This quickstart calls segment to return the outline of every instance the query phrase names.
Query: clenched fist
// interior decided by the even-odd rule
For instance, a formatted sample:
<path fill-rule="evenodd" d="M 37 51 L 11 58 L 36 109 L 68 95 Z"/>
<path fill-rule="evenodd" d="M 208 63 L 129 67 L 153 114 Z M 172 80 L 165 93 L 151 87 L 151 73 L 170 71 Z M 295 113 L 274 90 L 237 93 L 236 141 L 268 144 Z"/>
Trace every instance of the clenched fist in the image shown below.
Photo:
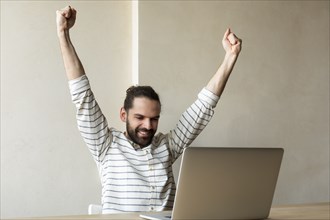
<path fill-rule="evenodd" d="M 56 16 L 57 29 L 58 33 L 65 31 L 68 31 L 72 26 L 73 28 L 76 18 L 77 11 L 73 8 L 70 6 L 68 6 L 64 8 L 56 11 L 57 18 Z"/>
<path fill-rule="evenodd" d="M 226 52 L 234 55 L 238 55 L 240 53 L 241 49 L 242 40 L 237 37 L 230 29 L 227 29 L 224 35 L 222 42 L 224 48 Z"/>

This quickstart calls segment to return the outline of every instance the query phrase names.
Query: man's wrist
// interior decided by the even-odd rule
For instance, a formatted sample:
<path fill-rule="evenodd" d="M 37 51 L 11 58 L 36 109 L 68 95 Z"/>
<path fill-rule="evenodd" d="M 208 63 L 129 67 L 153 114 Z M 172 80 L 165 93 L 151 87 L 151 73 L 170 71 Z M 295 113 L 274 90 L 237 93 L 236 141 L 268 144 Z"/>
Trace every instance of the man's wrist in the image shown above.
<path fill-rule="evenodd" d="M 235 61 L 238 57 L 238 54 L 233 53 L 231 52 L 227 52 L 225 55 L 225 60 L 231 61 Z"/>
<path fill-rule="evenodd" d="M 238 54 L 226 53 L 226 54 L 223 61 L 223 65 L 226 66 L 226 67 L 231 69 L 231 65 L 232 67 L 235 63 L 238 57 Z"/>
<path fill-rule="evenodd" d="M 61 37 L 65 37 L 69 35 L 69 31 L 64 29 L 57 29 L 57 34 L 59 38 Z"/>

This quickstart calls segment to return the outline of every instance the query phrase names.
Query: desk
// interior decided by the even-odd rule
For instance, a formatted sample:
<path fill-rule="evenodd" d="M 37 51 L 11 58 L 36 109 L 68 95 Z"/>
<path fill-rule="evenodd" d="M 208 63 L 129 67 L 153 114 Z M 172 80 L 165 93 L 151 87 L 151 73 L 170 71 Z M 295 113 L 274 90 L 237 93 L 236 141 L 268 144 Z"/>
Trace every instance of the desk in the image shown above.
<path fill-rule="evenodd" d="M 306 204 L 298 205 L 278 206 L 274 207 L 271 209 L 269 219 L 275 220 L 294 219 L 301 220 L 305 219 L 312 220 L 321 220 L 325 219 L 329 220 L 330 218 L 330 211 L 329 206 L 330 208 L 330 203 L 319 203 L 315 204 Z"/>
<path fill-rule="evenodd" d="M 329 212 L 330 203 L 317 203 L 313 204 L 291 205 L 280 206 L 276 206 L 272 207 L 270 213 L 269 220 L 287 220 L 291 219 L 300 220 L 306 219 L 311 220 L 329 220 L 330 210 Z M 121 214 L 117 214 L 97 215 L 86 215 L 66 216 L 52 217 L 30 218 L 25 218 L 26 220 L 29 219 L 51 220 L 60 219 L 58 220 L 65 219 L 71 220 L 78 219 L 82 220 L 87 219 L 92 219 L 96 220 L 101 219 L 107 219 L 112 220 L 110 219 L 123 220 L 142 220 L 138 215 L 142 213 L 125 213 Z"/>

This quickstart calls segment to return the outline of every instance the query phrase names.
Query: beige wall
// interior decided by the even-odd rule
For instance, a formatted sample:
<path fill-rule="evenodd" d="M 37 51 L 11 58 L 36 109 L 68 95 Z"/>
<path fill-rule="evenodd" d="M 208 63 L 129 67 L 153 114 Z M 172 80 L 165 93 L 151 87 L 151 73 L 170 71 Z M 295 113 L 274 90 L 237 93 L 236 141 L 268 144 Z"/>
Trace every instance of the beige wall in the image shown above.
<path fill-rule="evenodd" d="M 153 85 L 159 92 L 164 106 L 159 130 L 165 132 L 174 126 L 180 113 L 194 100 L 197 94 L 216 70 L 224 55 L 221 46 L 221 39 L 224 31 L 229 25 L 243 40 L 243 51 L 211 123 L 193 144 L 201 146 L 224 146 L 285 147 L 285 155 L 274 203 L 297 203 L 329 200 L 329 1 L 323 1 L 167 1 L 141 1 L 139 13 L 140 83 Z M 1 1 L 1 218 L 28 216 L 61 215 L 86 213 L 88 203 L 100 203 L 100 185 L 96 168 L 76 128 L 74 107 L 71 103 L 55 30 L 55 11 L 69 3 L 78 9 L 77 24 L 71 34 L 78 52 L 84 65 L 99 103 L 111 124 L 118 128 L 124 128 L 117 115 L 123 100 L 125 90 L 131 82 L 131 1 Z"/>
<path fill-rule="evenodd" d="M 200 146 L 245 147 L 282 147 L 286 149 L 274 202 L 278 204 L 329 201 L 329 1 L 166 1 L 141 1 L 140 6 L 140 78 L 141 84 L 151 84 L 159 91 L 163 104 L 162 122 L 160 129 L 166 131 L 174 126 L 180 113 L 195 100 L 197 94 L 218 68 L 225 54 L 220 43 L 224 32 L 228 26 L 243 39 L 243 49 L 236 66 L 216 110 L 213 120 L 192 145 Z"/>
<path fill-rule="evenodd" d="M 57 1 L 1 1 L 1 218 L 14 217 L 77 214 L 87 213 L 88 203 L 101 203 L 101 188 L 96 166 L 91 157 L 77 129 L 75 118 L 75 108 L 71 101 L 58 41 L 56 33 L 55 11 L 69 4 L 77 8 L 78 12 L 77 24 L 72 31 L 71 36 L 89 77 L 96 96 L 111 125 L 121 128 L 122 124 L 119 119 L 119 109 L 122 104 L 126 89 L 131 82 L 131 3 L 127 1 L 83 1 L 79 2 Z"/>

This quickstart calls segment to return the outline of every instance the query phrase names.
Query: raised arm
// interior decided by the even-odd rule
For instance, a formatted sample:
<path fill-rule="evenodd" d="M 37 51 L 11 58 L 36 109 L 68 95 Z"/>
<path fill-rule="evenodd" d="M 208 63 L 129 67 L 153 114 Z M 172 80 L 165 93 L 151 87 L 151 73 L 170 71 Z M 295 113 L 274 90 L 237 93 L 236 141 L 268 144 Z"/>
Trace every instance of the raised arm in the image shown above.
<path fill-rule="evenodd" d="M 76 18 L 77 11 L 73 8 L 69 6 L 64 8 L 56 11 L 57 34 L 59 39 L 62 55 L 67 76 L 68 80 L 75 79 L 85 74 L 85 72 L 81 62 L 70 39 L 69 31 L 74 25 Z"/>
<path fill-rule="evenodd" d="M 225 49 L 226 53 L 225 57 L 221 65 L 215 74 L 211 79 L 207 85 L 206 88 L 207 89 L 213 93 L 218 96 L 222 96 L 221 95 L 226 85 L 228 79 L 232 71 L 237 59 L 241 49 L 242 40 L 236 37 L 236 35 L 229 29 L 227 29 L 224 35 L 222 40 L 223 48 Z"/>

